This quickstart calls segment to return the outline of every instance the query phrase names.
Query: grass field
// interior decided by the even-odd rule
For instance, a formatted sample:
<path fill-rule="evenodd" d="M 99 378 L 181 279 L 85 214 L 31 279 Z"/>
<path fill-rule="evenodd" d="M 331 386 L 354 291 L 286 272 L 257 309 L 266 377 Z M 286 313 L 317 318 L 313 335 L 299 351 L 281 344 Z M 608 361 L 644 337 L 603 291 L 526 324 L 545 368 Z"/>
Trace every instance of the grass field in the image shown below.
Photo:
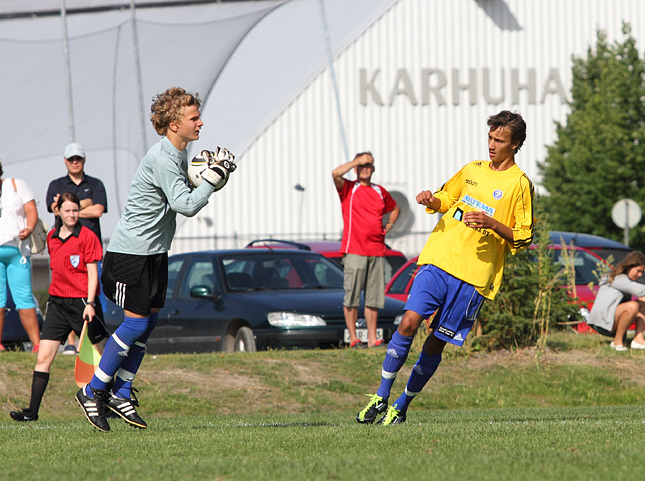
<path fill-rule="evenodd" d="M 112 432 L 103 434 L 91 428 L 74 402 L 73 359 L 60 355 L 53 364 L 52 377 L 38 423 L 13 423 L 7 412 L 27 405 L 35 356 L 28 353 L 6 353 L 0 356 L 0 479 L 185 480 L 352 480 L 377 478 L 447 480 L 633 480 L 645 478 L 642 459 L 645 440 L 644 372 L 645 352 L 614 353 L 597 336 L 553 337 L 549 351 L 537 357 L 533 350 L 471 355 L 455 350 L 446 352 L 441 368 L 409 410 L 407 424 L 387 428 L 356 424 L 354 417 L 378 383 L 383 350 L 276 351 L 248 354 L 147 356 L 137 379 L 142 405 L 140 412 L 150 426 L 145 432 L 128 427 L 120 420 L 111 420 Z M 412 355 L 394 388 L 397 396 L 416 357 Z"/>

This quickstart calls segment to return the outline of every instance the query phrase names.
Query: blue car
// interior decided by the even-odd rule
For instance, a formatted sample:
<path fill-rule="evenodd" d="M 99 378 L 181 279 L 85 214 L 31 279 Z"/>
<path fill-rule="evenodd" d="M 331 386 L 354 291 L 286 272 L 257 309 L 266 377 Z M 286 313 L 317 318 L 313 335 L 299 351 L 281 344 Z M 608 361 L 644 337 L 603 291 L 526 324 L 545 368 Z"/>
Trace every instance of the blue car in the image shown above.
<path fill-rule="evenodd" d="M 181 254 L 169 257 L 169 282 L 165 307 L 160 312 L 158 324 L 147 343 L 149 353 L 171 353 L 255 351 L 271 348 L 310 348 L 340 346 L 348 340 L 343 312 L 343 271 L 336 264 L 316 252 L 287 249 L 250 249 L 207 251 Z M 387 298 L 385 307 L 379 311 L 378 336 L 386 341 L 390 339 L 403 315 L 405 303 Z M 123 321 L 122 310 L 109 301 L 104 302 L 107 328 L 112 331 Z M 359 308 L 359 335 L 365 335 L 362 304 Z"/>
<path fill-rule="evenodd" d="M 31 350 L 32 346 L 29 338 L 21 323 L 18 311 L 16 308 L 10 291 L 8 289 L 7 300 L 7 304 L 5 308 L 5 316 L 1 342 L 4 347 L 8 349 L 12 349 Z M 36 304 L 36 312 L 39 325 L 39 330 L 42 330 L 43 320 L 44 319 L 34 296 L 34 301 Z"/>
<path fill-rule="evenodd" d="M 559 245 L 563 242 L 568 245 L 573 244 L 574 246 L 581 247 L 592 252 L 607 261 L 611 258 L 614 265 L 623 260 L 632 250 L 629 246 L 613 240 L 604 237 L 588 234 L 558 231 L 550 231 L 549 234 L 551 243 L 555 245 Z"/>

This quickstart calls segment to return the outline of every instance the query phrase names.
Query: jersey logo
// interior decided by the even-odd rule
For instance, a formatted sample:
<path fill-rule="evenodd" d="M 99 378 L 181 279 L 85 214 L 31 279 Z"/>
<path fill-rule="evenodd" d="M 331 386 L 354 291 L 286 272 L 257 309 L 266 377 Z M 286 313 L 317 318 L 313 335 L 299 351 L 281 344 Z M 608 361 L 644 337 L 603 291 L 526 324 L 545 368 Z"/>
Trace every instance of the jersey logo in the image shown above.
<path fill-rule="evenodd" d="M 495 214 L 495 209 L 485 204 L 484 203 L 473 198 L 469 195 L 465 195 L 462 199 L 462 202 L 483 212 L 487 215 L 491 217 Z"/>
<path fill-rule="evenodd" d="M 503 194 L 503 192 L 502 191 L 498 189 L 493 192 L 493 197 L 498 200 L 502 198 Z"/>
<path fill-rule="evenodd" d="M 80 255 L 70 255 L 70 260 L 72 267 L 76 268 L 79 266 L 80 262 Z"/>

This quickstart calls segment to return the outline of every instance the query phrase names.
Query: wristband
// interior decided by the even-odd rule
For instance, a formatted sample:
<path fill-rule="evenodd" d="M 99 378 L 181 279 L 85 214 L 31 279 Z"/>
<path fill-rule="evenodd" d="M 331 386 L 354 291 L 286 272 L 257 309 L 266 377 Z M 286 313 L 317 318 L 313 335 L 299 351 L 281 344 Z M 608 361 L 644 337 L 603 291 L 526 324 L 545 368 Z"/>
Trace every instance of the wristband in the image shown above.
<path fill-rule="evenodd" d="M 214 187 L 216 187 L 222 179 L 224 177 L 220 173 L 213 170 L 207 167 L 201 173 L 202 178 L 208 182 L 208 183 Z"/>
<path fill-rule="evenodd" d="M 96 308 L 96 303 L 93 301 L 85 301 L 85 305 L 89 305 L 94 308 L 95 306 Z"/>

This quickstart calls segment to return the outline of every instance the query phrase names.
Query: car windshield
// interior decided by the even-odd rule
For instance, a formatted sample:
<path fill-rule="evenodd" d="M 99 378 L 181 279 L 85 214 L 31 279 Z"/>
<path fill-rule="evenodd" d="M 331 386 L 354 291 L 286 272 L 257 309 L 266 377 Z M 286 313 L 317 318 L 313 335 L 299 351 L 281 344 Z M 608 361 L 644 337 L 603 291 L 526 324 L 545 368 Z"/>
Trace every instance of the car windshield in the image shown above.
<path fill-rule="evenodd" d="M 602 272 L 602 261 L 589 253 L 584 251 L 576 250 L 574 253 L 572 262 L 575 272 L 575 284 L 578 285 L 599 284 L 599 279 L 597 273 Z M 559 249 L 555 252 L 555 262 L 561 265 L 566 265 L 566 259 Z"/>
<path fill-rule="evenodd" d="M 275 252 L 259 255 L 253 253 L 224 256 L 220 258 L 224 271 L 228 289 L 232 291 L 240 291 L 271 289 L 343 289 L 343 271 L 333 263 L 320 255 L 314 254 L 310 255 L 283 251 Z"/>
<path fill-rule="evenodd" d="M 390 286 L 389 293 L 392 294 L 403 294 L 407 293 L 407 289 L 409 282 L 411 278 L 416 272 L 418 266 L 415 262 L 411 262 L 395 279 Z"/>
<path fill-rule="evenodd" d="M 385 282 L 387 283 L 392 277 L 406 262 L 406 258 L 401 256 L 393 256 L 395 255 L 387 256 L 386 254 L 385 258 L 386 262 L 384 262 L 384 272 Z"/>

